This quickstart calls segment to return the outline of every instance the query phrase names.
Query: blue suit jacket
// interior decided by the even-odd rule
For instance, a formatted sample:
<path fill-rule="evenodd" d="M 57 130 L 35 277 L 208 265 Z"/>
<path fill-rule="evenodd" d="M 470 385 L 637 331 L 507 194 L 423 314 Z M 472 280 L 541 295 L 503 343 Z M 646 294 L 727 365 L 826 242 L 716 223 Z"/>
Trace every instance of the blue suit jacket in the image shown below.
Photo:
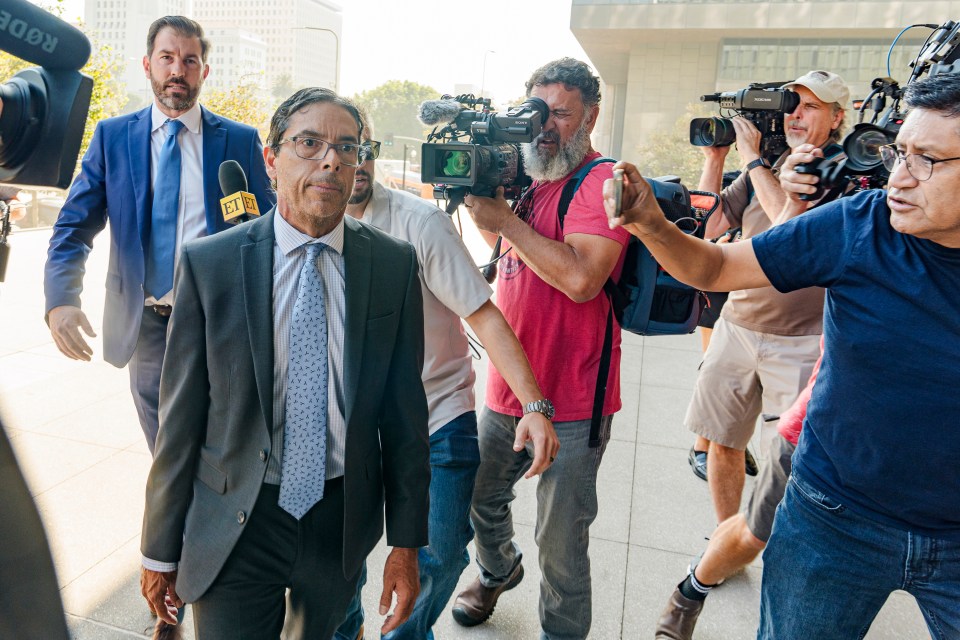
<path fill-rule="evenodd" d="M 110 251 L 103 322 L 104 359 L 117 367 L 125 366 L 132 356 L 137 342 L 144 300 L 145 253 L 148 246 L 152 200 L 150 177 L 150 153 L 151 107 L 138 112 L 105 120 L 99 123 L 55 226 L 48 251 L 44 282 L 46 301 L 45 312 L 60 305 L 81 306 L 80 296 L 83 286 L 84 265 L 95 237 L 110 221 Z M 237 160 L 247 176 L 250 192 L 256 195 L 261 212 L 270 209 L 275 201 L 264 166 L 261 141 L 257 129 L 220 117 L 202 108 L 203 156 L 203 181 L 208 235 L 230 227 L 220 213 L 219 200 L 223 196 L 218 183 L 219 165 L 227 159 Z"/>

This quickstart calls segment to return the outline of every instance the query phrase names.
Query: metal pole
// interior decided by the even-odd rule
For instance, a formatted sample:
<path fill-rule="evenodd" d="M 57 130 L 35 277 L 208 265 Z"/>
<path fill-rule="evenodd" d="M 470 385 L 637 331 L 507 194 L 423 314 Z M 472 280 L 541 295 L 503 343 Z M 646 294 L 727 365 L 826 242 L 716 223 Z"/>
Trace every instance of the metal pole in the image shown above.
<path fill-rule="evenodd" d="M 484 53 L 483 60 L 483 64 L 482 77 L 480 91 L 480 97 L 484 97 L 485 79 L 486 70 L 487 56 L 490 52 L 496 54 L 496 52 L 492 50 L 488 50 Z"/>
<path fill-rule="evenodd" d="M 339 35 L 332 29 L 321 27 L 293 27 L 293 29 L 299 29 L 321 31 L 329 32 L 334 36 L 335 42 L 335 84 L 334 91 L 339 93 L 340 63 L 340 44 Z"/>
<path fill-rule="evenodd" d="M 402 190 L 406 191 L 405 190 L 407 158 L 408 149 L 408 145 L 405 143 L 404 145 L 402 171 Z"/>

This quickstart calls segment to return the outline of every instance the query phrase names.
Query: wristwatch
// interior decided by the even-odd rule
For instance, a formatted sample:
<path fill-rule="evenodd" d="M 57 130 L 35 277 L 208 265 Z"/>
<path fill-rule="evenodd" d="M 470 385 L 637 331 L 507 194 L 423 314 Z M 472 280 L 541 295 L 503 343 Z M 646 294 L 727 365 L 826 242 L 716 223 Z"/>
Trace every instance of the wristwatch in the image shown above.
<path fill-rule="evenodd" d="M 534 412 L 542 413 L 545 417 L 552 420 L 555 414 L 555 409 L 553 403 L 548 399 L 543 399 L 535 401 L 529 403 L 524 406 L 524 415 Z"/>
<path fill-rule="evenodd" d="M 746 165 L 745 172 L 749 173 L 753 169 L 759 167 L 770 168 L 771 165 L 763 158 L 757 158 Z"/>

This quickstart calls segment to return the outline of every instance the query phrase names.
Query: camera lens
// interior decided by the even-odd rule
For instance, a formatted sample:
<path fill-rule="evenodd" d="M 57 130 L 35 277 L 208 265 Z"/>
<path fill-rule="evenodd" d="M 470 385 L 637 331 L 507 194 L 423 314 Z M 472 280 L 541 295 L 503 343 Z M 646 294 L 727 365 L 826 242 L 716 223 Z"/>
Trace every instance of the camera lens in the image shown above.
<path fill-rule="evenodd" d="M 470 175 L 471 167 L 471 155 L 468 151 L 458 150 L 449 151 L 444 154 L 440 175 L 446 177 L 465 177 Z"/>
<path fill-rule="evenodd" d="M 725 118 L 711 117 L 692 119 L 690 127 L 690 143 L 696 146 L 727 146 L 736 141 L 736 134 L 731 121 Z"/>
<path fill-rule="evenodd" d="M 882 162 L 880 154 L 880 147 L 890 142 L 890 137 L 883 131 L 876 129 L 866 129 L 851 137 L 850 143 L 844 145 L 845 151 L 852 162 L 865 170 L 879 166 Z"/>

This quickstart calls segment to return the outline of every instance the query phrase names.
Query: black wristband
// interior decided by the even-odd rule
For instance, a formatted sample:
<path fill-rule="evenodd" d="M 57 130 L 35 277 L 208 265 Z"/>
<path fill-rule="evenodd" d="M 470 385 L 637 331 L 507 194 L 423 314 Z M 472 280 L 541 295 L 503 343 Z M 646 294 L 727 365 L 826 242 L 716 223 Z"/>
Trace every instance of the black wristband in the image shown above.
<path fill-rule="evenodd" d="M 759 158 L 752 161 L 746 165 L 745 172 L 749 173 L 753 169 L 759 167 L 770 168 L 771 165 L 763 158 Z"/>

